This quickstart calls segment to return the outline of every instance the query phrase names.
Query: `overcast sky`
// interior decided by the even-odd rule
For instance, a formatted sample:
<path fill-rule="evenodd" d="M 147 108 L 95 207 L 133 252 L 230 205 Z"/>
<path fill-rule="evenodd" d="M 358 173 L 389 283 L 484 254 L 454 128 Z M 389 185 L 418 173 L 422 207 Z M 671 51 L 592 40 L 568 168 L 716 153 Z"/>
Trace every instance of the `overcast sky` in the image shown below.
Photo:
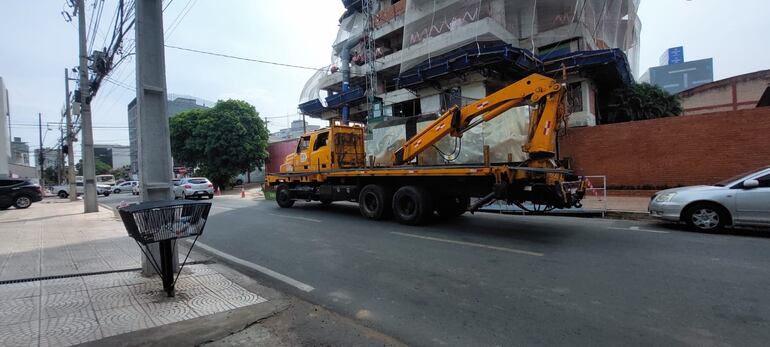
<path fill-rule="evenodd" d="M 338 20 L 343 11 L 340 0 L 303 0 L 281 1 L 253 0 L 173 0 L 164 14 L 164 26 L 168 29 L 176 22 L 175 28 L 166 32 L 166 44 L 263 60 L 320 68 L 330 63 L 331 44 L 336 36 Z M 35 149 L 38 145 L 37 114 L 42 113 L 44 123 L 60 121 L 64 95 L 63 69 L 77 65 L 78 46 L 76 20 L 67 24 L 60 13 L 65 5 L 65 0 L 6 1 L 0 12 L 0 74 L 9 90 L 11 115 L 11 135 L 29 143 Z M 666 48 L 683 45 L 686 61 L 714 57 L 715 79 L 770 68 L 770 47 L 768 43 L 770 2 L 754 0 L 642 0 L 639 13 L 642 22 L 640 74 L 648 68 L 657 65 L 659 57 Z M 290 120 L 297 119 L 296 110 L 300 92 L 313 71 L 208 56 L 166 48 L 167 85 L 169 93 L 193 96 L 210 101 L 231 98 L 243 99 L 253 104 L 263 117 L 268 117 L 271 132 L 287 126 Z M 126 105 L 136 96 L 133 90 L 105 82 L 92 104 L 95 143 L 128 144 Z M 132 88 L 135 84 L 134 61 L 128 60 L 111 73 L 111 78 Z M 107 0 L 96 41 L 98 47 L 103 42 L 116 0 Z M 50 131 L 44 129 L 46 146 L 53 146 L 59 136 L 58 124 L 51 124 Z"/>

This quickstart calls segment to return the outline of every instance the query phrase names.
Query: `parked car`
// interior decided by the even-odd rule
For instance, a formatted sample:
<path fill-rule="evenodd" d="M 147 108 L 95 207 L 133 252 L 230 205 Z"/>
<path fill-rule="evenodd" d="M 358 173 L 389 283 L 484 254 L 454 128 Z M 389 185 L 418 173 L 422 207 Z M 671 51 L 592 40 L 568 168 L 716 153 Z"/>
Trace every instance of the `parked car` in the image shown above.
<path fill-rule="evenodd" d="M 174 198 L 177 199 L 184 199 L 185 197 L 185 189 L 182 185 L 181 183 L 181 179 L 174 179 L 172 182 L 173 185 L 172 190 L 173 188 Z"/>
<path fill-rule="evenodd" d="M 693 186 L 670 189 L 658 192 L 652 197 L 648 208 L 651 216 L 663 220 L 675 222 L 685 222 L 692 228 L 699 231 L 711 232 L 716 231 L 728 225 L 737 226 L 770 226 L 770 166 L 739 175 L 717 183 L 713 185 Z"/>
<path fill-rule="evenodd" d="M 117 194 L 131 192 L 133 188 L 133 187 L 138 185 L 138 181 L 124 181 L 126 182 L 119 183 L 112 187 L 112 193 Z"/>
<path fill-rule="evenodd" d="M 58 196 L 63 199 L 68 198 L 69 194 L 69 184 L 64 184 L 52 187 L 52 192 Z M 104 195 L 105 197 L 109 196 L 112 192 L 112 187 L 108 185 L 102 184 L 96 184 L 97 191 L 97 195 Z M 84 194 L 84 182 L 76 182 L 76 191 L 78 196 Z"/>
<path fill-rule="evenodd" d="M 181 179 L 180 184 L 183 189 L 184 189 L 183 193 L 185 198 L 196 197 L 202 198 L 200 197 L 206 196 L 210 199 L 212 199 L 214 195 L 214 189 L 213 185 L 207 178 L 201 177 L 195 177 L 191 178 L 185 178 Z"/>
<path fill-rule="evenodd" d="M 21 209 L 28 208 L 34 202 L 38 202 L 42 200 L 43 196 L 42 187 L 27 180 L 17 179 L 5 179 L 0 181 L 0 209 L 4 210 L 9 208 L 11 206 Z"/>

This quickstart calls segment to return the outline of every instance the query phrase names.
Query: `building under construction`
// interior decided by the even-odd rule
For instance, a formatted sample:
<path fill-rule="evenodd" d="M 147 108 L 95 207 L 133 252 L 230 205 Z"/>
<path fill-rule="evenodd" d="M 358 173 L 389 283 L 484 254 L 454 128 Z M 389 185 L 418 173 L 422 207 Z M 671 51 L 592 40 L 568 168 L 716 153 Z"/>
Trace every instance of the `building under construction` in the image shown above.
<path fill-rule="evenodd" d="M 434 119 L 435 115 L 455 104 L 464 105 L 488 95 L 525 76 L 536 72 L 556 78 L 568 86 L 569 126 L 592 126 L 611 108 L 613 91 L 632 82 L 637 68 L 641 23 L 637 16 L 638 0 L 343 0 L 346 11 L 341 15 L 339 32 L 332 46 L 332 63 L 311 77 L 302 92 L 299 108 L 303 114 L 320 119 L 368 123 L 367 153 L 385 158 L 387 149 L 420 128 L 420 121 Z M 483 144 L 492 145 L 494 156 L 521 155 L 515 134 L 526 134 L 528 108 L 521 107 L 464 137 L 463 154 L 459 161 L 475 161 Z M 437 146 L 438 155 L 444 146 L 450 151 L 459 144 L 445 143 Z M 446 161 L 439 156 L 422 162 Z"/>

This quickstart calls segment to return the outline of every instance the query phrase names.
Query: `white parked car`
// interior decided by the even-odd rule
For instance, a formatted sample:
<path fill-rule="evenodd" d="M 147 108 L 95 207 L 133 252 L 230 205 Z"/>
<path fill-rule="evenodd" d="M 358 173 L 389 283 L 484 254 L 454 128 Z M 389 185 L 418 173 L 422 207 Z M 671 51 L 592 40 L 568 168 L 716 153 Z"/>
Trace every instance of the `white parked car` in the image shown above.
<path fill-rule="evenodd" d="M 173 185 L 172 190 L 173 188 L 174 198 L 177 199 L 184 199 L 185 197 L 185 190 L 184 188 L 181 184 L 181 179 L 174 179 L 172 182 Z"/>
<path fill-rule="evenodd" d="M 133 187 L 138 185 L 138 181 L 124 181 L 126 182 L 119 183 L 112 187 L 112 193 L 117 194 L 124 193 L 133 192 Z"/>
<path fill-rule="evenodd" d="M 213 185 L 207 178 L 201 177 L 195 177 L 191 178 L 184 178 L 180 180 L 180 185 L 183 189 L 183 194 L 185 198 L 196 197 L 202 198 L 202 197 L 206 196 L 210 199 L 212 199 L 214 195 L 214 189 Z"/>
<path fill-rule="evenodd" d="M 675 222 L 685 222 L 693 229 L 707 232 L 716 231 L 727 225 L 740 226 L 747 226 L 770 227 L 770 166 L 739 175 L 712 185 L 682 187 L 660 191 L 653 196 L 648 207 L 651 216 L 663 220 Z"/>
<path fill-rule="evenodd" d="M 61 198 L 68 198 L 69 194 L 69 187 L 68 183 L 63 185 L 57 185 L 52 188 L 52 192 Z M 112 193 L 112 188 L 108 185 L 98 184 L 96 185 L 97 191 L 97 195 L 101 195 L 108 196 Z M 76 191 L 78 196 L 84 194 L 84 182 L 76 182 Z"/>

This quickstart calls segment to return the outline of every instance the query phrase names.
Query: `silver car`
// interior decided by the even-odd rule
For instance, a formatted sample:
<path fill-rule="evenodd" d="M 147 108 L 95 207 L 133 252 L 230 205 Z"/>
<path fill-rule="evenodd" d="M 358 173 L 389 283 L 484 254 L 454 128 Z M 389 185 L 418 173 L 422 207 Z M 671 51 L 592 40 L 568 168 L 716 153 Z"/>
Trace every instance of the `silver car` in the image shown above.
<path fill-rule="evenodd" d="M 206 196 L 210 199 L 212 199 L 214 195 L 214 189 L 213 185 L 207 178 L 201 177 L 195 177 L 191 178 L 184 178 L 180 181 L 180 185 L 184 190 L 184 198 L 197 197 L 201 198 Z"/>
<path fill-rule="evenodd" d="M 728 225 L 737 226 L 748 226 L 763 227 L 770 226 L 770 166 L 736 176 L 713 185 L 693 186 L 670 189 L 658 192 L 652 197 L 648 208 L 651 216 L 663 220 L 675 222 L 685 222 L 693 229 L 707 232 L 716 231 Z"/>

